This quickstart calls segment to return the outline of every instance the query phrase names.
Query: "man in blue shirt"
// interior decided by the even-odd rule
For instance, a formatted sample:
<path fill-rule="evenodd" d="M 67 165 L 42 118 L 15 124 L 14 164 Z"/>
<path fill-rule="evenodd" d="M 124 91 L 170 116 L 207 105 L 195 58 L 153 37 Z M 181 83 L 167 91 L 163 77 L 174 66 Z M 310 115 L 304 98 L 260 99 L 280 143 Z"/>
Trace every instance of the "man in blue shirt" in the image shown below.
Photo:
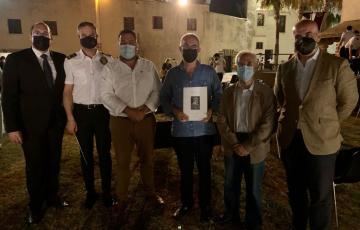
<path fill-rule="evenodd" d="M 222 92 L 220 83 L 217 74 L 211 66 L 201 64 L 197 61 L 197 57 L 200 50 L 199 38 L 195 34 L 189 33 L 182 36 L 179 49 L 183 57 L 181 64 L 169 70 L 160 94 L 160 101 L 165 113 L 174 117 L 172 125 L 172 135 L 174 138 L 174 149 L 176 153 L 181 174 L 181 205 L 173 215 L 176 218 L 180 218 L 189 212 L 193 205 L 193 176 L 194 158 L 197 165 L 199 176 L 199 199 L 201 211 L 201 221 L 208 221 L 211 216 L 211 166 L 210 162 L 212 154 L 213 141 L 213 137 L 216 133 L 215 124 L 211 121 L 212 113 L 218 109 Z M 183 110 L 183 92 L 185 87 L 207 87 L 207 113 L 201 121 L 190 121 L 188 114 L 185 114 Z"/>

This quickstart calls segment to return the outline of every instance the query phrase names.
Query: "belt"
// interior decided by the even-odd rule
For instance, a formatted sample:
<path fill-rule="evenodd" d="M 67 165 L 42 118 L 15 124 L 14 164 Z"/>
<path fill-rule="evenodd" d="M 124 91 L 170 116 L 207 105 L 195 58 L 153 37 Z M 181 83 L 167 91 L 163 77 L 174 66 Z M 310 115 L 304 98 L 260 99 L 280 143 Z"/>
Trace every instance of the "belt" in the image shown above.
<path fill-rule="evenodd" d="M 92 110 L 90 109 L 95 109 L 100 107 L 104 107 L 103 106 L 102 104 L 86 104 L 88 105 L 82 104 L 78 104 L 74 103 L 74 107 L 79 107 L 77 108 Z"/>
<path fill-rule="evenodd" d="M 154 116 L 154 114 L 152 113 L 147 113 L 146 115 L 145 113 L 144 119 L 150 117 Z M 115 118 L 119 118 L 129 120 L 131 119 L 129 117 L 121 116 L 114 116 Z"/>

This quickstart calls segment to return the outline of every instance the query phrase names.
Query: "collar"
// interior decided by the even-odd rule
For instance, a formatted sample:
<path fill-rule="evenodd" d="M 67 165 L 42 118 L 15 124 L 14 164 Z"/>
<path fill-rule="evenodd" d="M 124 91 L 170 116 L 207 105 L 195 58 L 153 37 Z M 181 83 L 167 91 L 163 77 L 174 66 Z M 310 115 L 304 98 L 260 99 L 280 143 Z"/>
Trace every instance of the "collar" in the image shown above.
<path fill-rule="evenodd" d="M 306 63 L 310 61 L 316 61 L 320 53 L 320 49 L 318 47 L 316 48 L 317 50 L 313 56 L 306 61 Z M 295 55 L 296 57 L 297 62 L 300 63 L 301 63 L 300 59 L 299 59 L 298 55 Z"/>
<path fill-rule="evenodd" d="M 248 89 L 244 88 L 240 83 L 241 82 L 237 82 L 237 87 L 241 88 L 243 92 L 249 91 L 253 91 L 255 83 L 256 80 L 254 79 L 251 85 Z"/>
<path fill-rule="evenodd" d="M 180 69 L 185 71 L 185 64 L 183 60 L 182 60 L 180 64 L 179 63 L 179 67 Z M 197 59 L 196 61 L 196 65 L 195 70 L 200 64 L 200 63 Z"/>
<path fill-rule="evenodd" d="M 83 59 L 87 57 L 90 58 L 90 57 L 85 54 L 82 49 L 80 49 L 79 54 L 81 59 Z M 95 56 L 93 58 L 97 57 L 100 53 L 98 49 L 97 50 Z"/>
<path fill-rule="evenodd" d="M 40 58 L 41 60 L 41 55 L 44 54 L 45 54 L 49 57 L 51 58 L 50 52 L 49 50 L 45 51 L 42 51 L 38 50 L 32 46 L 32 49 L 35 54 L 39 60 Z"/>

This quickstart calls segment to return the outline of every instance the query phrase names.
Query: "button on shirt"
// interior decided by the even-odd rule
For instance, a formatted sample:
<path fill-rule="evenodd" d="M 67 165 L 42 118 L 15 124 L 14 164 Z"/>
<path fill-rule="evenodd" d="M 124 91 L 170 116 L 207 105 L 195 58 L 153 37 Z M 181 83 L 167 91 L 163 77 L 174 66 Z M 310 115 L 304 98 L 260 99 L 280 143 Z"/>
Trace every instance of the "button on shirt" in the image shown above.
<path fill-rule="evenodd" d="M 66 75 L 65 84 L 74 85 L 73 92 L 73 101 L 74 103 L 87 105 L 92 104 L 101 104 L 100 95 L 101 74 L 104 67 L 113 61 L 111 57 L 104 55 L 97 51 L 95 56 L 91 58 L 88 56 L 86 56 L 82 50 L 81 50 L 76 53 L 76 56 L 65 60 L 64 67 Z M 106 58 L 107 62 L 105 65 L 100 62 L 100 58 Z"/>
<path fill-rule="evenodd" d="M 50 51 L 48 50 L 44 53 L 38 50 L 33 47 L 32 48 L 32 49 L 37 58 L 40 65 L 43 70 L 43 61 L 44 59 L 40 56 L 43 54 L 47 55 L 48 57 L 47 59 L 51 68 L 52 76 L 55 82 L 57 71 L 56 73 L 56 69 L 53 61 L 50 54 Z"/>
<path fill-rule="evenodd" d="M 159 104 L 159 93 L 161 85 L 159 77 L 153 62 L 140 57 L 139 57 L 133 70 L 126 64 L 120 60 L 116 60 L 112 63 L 104 68 L 102 77 L 101 92 L 101 98 L 104 105 L 109 111 L 112 116 L 118 116 L 127 117 L 127 115 L 123 112 L 126 107 L 135 108 L 145 105 L 153 112 L 155 111 Z"/>
<path fill-rule="evenodd" d="M 198 64 L 191 77 L 186 72 L 183 63 L 169 70 L 169 71 L 161 91 L 160 98 L 161 104 L 165 113 L 169 115 L 173 116 L 172 111 L 173 106 L 179 108 L 183 108 L 183 91 L 184 87 L 202 87 L 206 86 L 208 90 L 208 107 L 215 111 L 219 110 L 218 109 L 222 92 L 221 85 L 215 70 L 211 66 L 200 64 Z M 172 135 L 175 137 L 192 137 L 208 135 L 212 135 L 216 133 L 216 130 L 214 124 L 210 122 L 192 121 L 182 122 L 174 118 L 172 125 Z"/>
<path fill-rule="evenodd" d="M 235 105 L 235 118 L 234 116 L 235 122 L 234 121 L 235 125 L 234 131 L 237 132 L 249 133 L 248 126 L 248 120 L 249 104 L 251 96 L 253 91 L 254 86 L 253 82 L 249 89 L 241 89 L 240 86 L 237 86 L 236 96 Z"/>
<path fill-rule="evenodd" d="M 308 89 L 314 70 L 316 63 L 316 61 L 320 53 L 319 48 L 311 58 L 306 61 L 305 66 L 302 64 L 298 57 L 297 58 L 297 65 L 296 84 L 296 88 L 300 99 L 303 100 Z"/>

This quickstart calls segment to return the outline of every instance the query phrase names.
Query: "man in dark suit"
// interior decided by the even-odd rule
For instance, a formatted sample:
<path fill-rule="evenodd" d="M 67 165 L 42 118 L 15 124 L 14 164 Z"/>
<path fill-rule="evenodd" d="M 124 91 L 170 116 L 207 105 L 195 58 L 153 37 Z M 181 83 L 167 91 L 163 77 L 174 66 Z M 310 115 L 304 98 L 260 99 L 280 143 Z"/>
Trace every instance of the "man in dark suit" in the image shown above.
<path fill-rule="evenodd" d="M 28 223 L 37 223 L 43 218 L 45 204 L 47 206 L 64 207 L 69 205 L 64 201 L 61 201 L 57 193 L 59 185 L 58 174 L 59 176 L 61 150 L 63 134 L 66 119 L 62 102 L 65 74 L 63 66 L 65 55 L 60 53 L 49 51 L 50 42 L 52 38 L 48 25 L 43 22 L 39 22 L 34 24 L 31 29 L 32 48 L 25 49 L 11 54 L 7 57 L 3 75 L 2 104 L 3 108 L 5 128 L 11 142 L 21 144 L 25 156 L 26 168 L 27 187 L 30 197 Z"/>

